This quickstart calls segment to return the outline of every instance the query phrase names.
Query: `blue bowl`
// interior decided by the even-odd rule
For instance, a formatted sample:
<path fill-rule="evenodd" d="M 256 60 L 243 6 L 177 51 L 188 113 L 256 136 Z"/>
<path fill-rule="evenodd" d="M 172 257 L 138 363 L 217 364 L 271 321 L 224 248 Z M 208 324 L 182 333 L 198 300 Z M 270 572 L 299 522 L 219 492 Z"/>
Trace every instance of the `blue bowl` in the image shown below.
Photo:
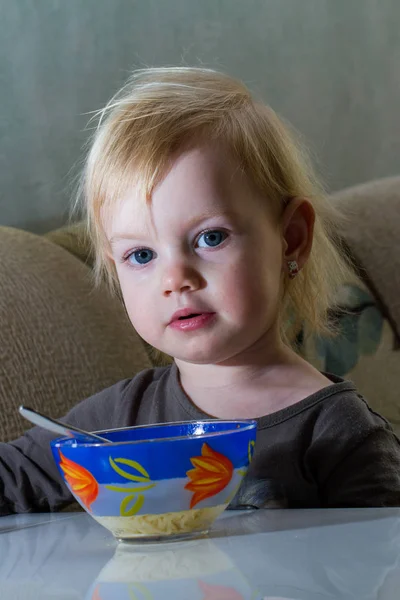
<path fill-rule="evenodd" d="M 55 439 L 51 443 L 52 452 L 60 473 L 71 492 L 82 507 L 119 540 L 148 541 L 179 539 L 207 532 L 212 523 L 233 499 L 247 471 L 254 449 L 256 433 L 256 421 L 230 421 L 208 420 L 143 426 L 95 432 L 111 441 L 107 443 L 95 443 L 72 437 Z"/>

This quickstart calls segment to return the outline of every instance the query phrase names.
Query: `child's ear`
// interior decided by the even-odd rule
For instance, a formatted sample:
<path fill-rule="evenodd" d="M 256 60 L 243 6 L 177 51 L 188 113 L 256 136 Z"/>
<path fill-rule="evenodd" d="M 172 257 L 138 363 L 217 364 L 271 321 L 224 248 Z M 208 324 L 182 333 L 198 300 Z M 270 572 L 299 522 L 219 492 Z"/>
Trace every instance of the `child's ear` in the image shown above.
<path fill-rule="evenodd" d="M 307 199 L 303 198 L 293 198 L 286 207 L 282 219 L 283 251 L 283 258 L 286 264 L 289 261 L 296 261 L 298 265 L 299 270 L 303 267 L 307 260 L 311 251 L 315 218 L 315 212 L 313 207 Z"/>

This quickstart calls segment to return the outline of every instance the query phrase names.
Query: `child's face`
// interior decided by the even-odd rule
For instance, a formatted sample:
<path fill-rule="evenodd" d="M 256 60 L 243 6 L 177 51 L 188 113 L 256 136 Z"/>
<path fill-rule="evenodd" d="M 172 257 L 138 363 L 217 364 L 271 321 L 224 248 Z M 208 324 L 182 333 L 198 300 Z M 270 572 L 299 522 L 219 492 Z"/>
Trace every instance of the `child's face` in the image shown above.
<path fill-rule="evenodd" d="M 146 341 L 163 352 L 183 361 L 206 364 L 237 361 L 247 350 L 255 346 L 261 351 L 265 348 L 270 352 L 279 340 L 277 322 L 282 276 L 282 237 L 280 227 L 266 208 L 265 203 L 223 148 L 215 144 L 186 151 L 177 158 L 164 180 L 155 189 L 149 206 L 133 187 L 119 205 L 107 230 L 126 308 L 133 326 Z M 198 315 L 188 319 L 178 319 L 181 309 L 187 312 L 180 316 Z"/>

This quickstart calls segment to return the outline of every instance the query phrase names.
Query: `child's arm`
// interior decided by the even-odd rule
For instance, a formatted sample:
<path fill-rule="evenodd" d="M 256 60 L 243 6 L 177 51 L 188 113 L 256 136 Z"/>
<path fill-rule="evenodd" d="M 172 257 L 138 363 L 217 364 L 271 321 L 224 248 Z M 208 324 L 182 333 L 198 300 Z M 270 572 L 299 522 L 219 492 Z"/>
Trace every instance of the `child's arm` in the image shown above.
<path fill-rule="evenodd" d="M 313 443 L 309 451 L 309 463 L 317 476 L 321 505 L 325 507 L 369 507 L 400 506 L 400 442 L 386 421 L 371 410 L 361 398 L 353 396 L 337 402 L 333 399 L 330 407 L 321 414 L 315 426 Z"/>
<path fill-rule="evenodd" d="M 321 487 L 322 493 L 321 497 L 323 505 L 329 507 L 377 507 L 400 506 L 400 444 L 396 437 L 385 429 L 372 431 L 357 447 L 351 449 L 347 455 L 343 457 Z"/>
<path fill-rule="evenodd" d="M 50 450 L 50 440 L 58 436 L 38 427 L 35 427 L 13 442 L 0 444 L 0 516 L 15 513 L 53 511 L 72 501 L 73 499 L 67 488 L 63 483 L 59 475 Z"/>
<path fill-rule="evenodd" d="M 58 436 L 39 427 L 34 427 L 18 439 L 8 443 L 0 443 L 0 515 L 24 512 L 42 512 L 59 510 L 74 499 L 60 477 L 51 452 L 50 440 Z M 133 405 L 132 380 L 125 380 L 85 400 L 72 409 L 65 417 L 66 422 L 90 431 L 115 428 L 130 425 L 135 413 Z"/>

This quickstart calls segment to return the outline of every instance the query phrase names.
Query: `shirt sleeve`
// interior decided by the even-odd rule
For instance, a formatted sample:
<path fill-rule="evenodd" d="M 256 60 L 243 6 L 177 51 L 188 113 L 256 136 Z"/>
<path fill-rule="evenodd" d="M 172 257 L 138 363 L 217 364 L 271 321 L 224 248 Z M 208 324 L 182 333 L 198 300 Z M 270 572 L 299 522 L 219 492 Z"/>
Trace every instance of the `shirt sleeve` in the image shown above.
<path fill-rule="evenodd" d="M 400 507 L 400 442 L 385 419 L 373 412 L 361 398 L 349 399 L 342 402 L 334 402 L 328 411 L 320 419 L 315 428 L 314 442 L 310 450 L 310 463 L 318 482 L 321 506 L 326 508 L 343 507 Z"/>
<path fill-rule="evenodd" d="M 59 473 L 51 452 L 50 441 L 58 436 L 40 427 L 33 427 L 16 440 L 8 443 L 0 443 L 0 516 L 16 513 L 31 512 L 47 512 L 55 511 L 72 502 L 73 498 Z M 132 420 L 132 404 L 129 400 L 129 380 L 124 380 L 83 401 L 77 405 L 61 420 L 89 431 L 108 429 L 125 426 Z"/>

